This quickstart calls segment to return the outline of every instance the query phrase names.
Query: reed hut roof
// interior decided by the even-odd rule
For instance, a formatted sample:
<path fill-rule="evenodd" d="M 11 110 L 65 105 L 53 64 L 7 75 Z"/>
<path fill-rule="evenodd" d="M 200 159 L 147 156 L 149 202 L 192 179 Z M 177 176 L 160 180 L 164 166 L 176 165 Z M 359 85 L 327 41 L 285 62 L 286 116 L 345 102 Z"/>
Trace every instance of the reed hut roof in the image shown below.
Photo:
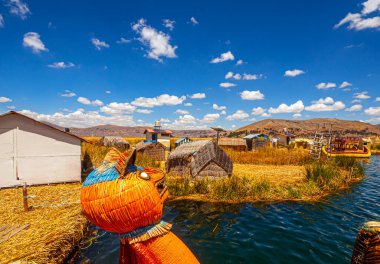
<path fill-rule="evenodd" d="M 141 151 L 145 149 L 147 147 L 153 144 L 157 146 L 161 147 L 165 149 L 165 146 L 159 142 L 146 141 L 142 141 L 140 142 L 135 145 L 136 151 Z"/>
<path fill-rule="evenodd" d="M 195 141 L 180 145 L 174 151 L 170 153 L 169 158 L 185 158 L 195 154 L 203 147 L 206 145 L 211 143 L 212 145 L 212 142 L 208 140 L 198 140 L 200 141 Z"/>
<path fill-rule="evenodd" d="M 166 168 L 168 173 L 170 171 L 171 167 L 175 166 L 178 160 L 186 160 L 191 162 L 187 165 L 190 167 L 191 175 L 196 176 L 209 164 L 213 162 L 223 169 L 227 175 L 231 175 L 232 173 L 233 166 L 231 158 L 214 142 L 210 140 L 200 140 L 183 144 L 179 146 L 169 155 Z"/>
<path fill-rule="evenodd" d="M 108 147 L 118 145 L 129 145 L 129 142 L 123 138 L 122 137 L 112 136 L 103 136 L 98 142 L 100 146 L 100 144 Z"/>
<path fill-rule="evenodd" d="M 221 146 L 244 146 L 246 147 L 247 145 L 245 140 L 241 138 L 220 138 L 218 144 Z"/>

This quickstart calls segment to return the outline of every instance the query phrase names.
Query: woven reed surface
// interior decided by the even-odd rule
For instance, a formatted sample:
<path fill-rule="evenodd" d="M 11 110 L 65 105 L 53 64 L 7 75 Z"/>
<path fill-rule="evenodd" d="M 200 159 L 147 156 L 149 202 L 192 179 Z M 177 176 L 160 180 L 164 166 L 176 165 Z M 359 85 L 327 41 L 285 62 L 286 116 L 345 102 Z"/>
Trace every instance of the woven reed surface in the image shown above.
<path fill-rule="evenodd" d="M 96 144 L 100 146 L 113 147 L 117 147 L 120 149 L 124 150 L 129 149 L 130 145 L 128 141 L 121 137 L 111 136 L 104 136 L 99 141 L 98 140 Z"/>
<path fill-rule="evenodd" d="M 144 243 L 155 256 L 162 262 L 159 263 L 172 264 L 184 263 L 188 264 L 199 263 L 199 262 L 191 251 L 176 235 L 171 232 L 167 234 L 144 242 Z"/>
<path fill-rule="evenodd" d="M 129 232 L 137 228 L 156 223 L 161 219 L 163 204 L 157 191 L 153 183 L 149 181 L 142 180 L 133 175 L 128 179 L 119 179 L 112 181 L 99 183 L 82 188 L 81 195 L 81 202 L 83 211 L 90 221 L 101 228 L 108 231 L 118 233 L 124 233 Z"/>
<path fill-rule="evenodd" d="M 204 141 L 196 141 L 184 144 L 179 146 L 170 154 L 166 165 L 167 171 L 174 175 L 181 176 L 187 175 L 196 176 L 206 176 L 220 177 L 232 174 L 232 170 L 233 166 L 232 161 L 228 155 L 218 146 L 213 141 L 202 140 Z"/>
<path fill-rule="evenodd" d="M 240 146 L 247 147 L 246 140 L 241 138 L 220 138 L 218 144 L 221 146 Z"/>
<path fill-rule="evenodd" d="M 362 228 L 359 232 L 356 240 L 351 260 L 351 264 L 376 264 L 380 263 L 380 222 L 367 222 Z"/>

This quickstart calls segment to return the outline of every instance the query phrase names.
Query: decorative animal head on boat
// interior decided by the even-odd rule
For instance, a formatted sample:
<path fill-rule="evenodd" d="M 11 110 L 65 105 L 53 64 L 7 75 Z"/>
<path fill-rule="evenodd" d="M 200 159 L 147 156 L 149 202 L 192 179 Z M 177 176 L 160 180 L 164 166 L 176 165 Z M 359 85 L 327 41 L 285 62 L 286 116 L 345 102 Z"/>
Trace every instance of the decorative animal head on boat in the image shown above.
<path fill-rule="evenodd" d="M 162 170 L 155 168 L 143 168 L 135 165 L 136 153 L 135 149 L 121 153 L 113 148 L 104 159 L 103 164 L 90 173 L 84 182 L 81 192 L 81 199 L 82 209 L 87 218 L 95 225 L 107 231 L 121 234 L 130 232 L 139 228 L 148 226 L 159 223 L 162 215 L 163 204 L 169 194 L 164 184 L 165 174 Z"/>

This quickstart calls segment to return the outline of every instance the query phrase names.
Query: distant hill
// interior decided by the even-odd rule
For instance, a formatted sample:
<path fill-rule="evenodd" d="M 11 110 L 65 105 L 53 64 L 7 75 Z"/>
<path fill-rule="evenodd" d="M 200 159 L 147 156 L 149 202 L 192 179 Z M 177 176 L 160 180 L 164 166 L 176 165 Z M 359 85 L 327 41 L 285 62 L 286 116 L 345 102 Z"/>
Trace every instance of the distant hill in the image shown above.
<path fill-rule="evenodd" d="M 78 136 L 112 136 L 133 137 L 144 137 L 144 130 L 152 127 L 144 126 L 139 126 L 131 127 L 111 125 L 102 125 L 98 126 L 84 128 L 70 128 L 70 132 Z M 215 135 L 215 131 L 211 130 L 172 130 L 174 138 L 175 137 L 211 137 Z"/>
<path fill-rule="evenodd" d="M 332 132 L 337 133 L 344 132 L 345 134 L 349 134 L 354 135 L 359 134 L 363 135 L 368 134 L 380 134 L 380 126 L 362 122 L 358 121 L 345 120 L 341 120 L 333 118 L 314 118 L 316 119 L 302 120 L 296 120 L 274 119 L 268 119 L 256 122 L 246 126 L 236 129 L 235 132 L 243 132 L 254 133 L 263 132 L 267 133 L 272 132 L 279 132 L 286 128 L 291 132 L 293 132 L 297 135 L 314 133 L 319 125 L 319 131 L 328 131 L 331 123 Z"/>

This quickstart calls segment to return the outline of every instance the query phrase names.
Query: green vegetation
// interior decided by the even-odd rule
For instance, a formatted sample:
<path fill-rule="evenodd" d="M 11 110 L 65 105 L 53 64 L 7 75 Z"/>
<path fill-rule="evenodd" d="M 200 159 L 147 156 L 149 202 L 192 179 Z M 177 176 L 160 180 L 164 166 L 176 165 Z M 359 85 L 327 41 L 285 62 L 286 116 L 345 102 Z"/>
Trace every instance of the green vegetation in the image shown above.
<path fill-rule="evenodd" d="M 337 190 L 349 187 L 350 184 L 364 178 L 364 171 L 362 166 L 357 160 L 344 157 L 340 157 L 332 160 L 322 161 L 318 161 L 304 165 L 305 172 L 303 180 L 291 182 L 289 181 L 271 181 L 265 177 L 249 177 L 246 173 L 242 173 L 235 171 L 232 177 L 216 180 L 204 178 L 195 180 L 191 180 L 187 177 L 183 178 L 179 177 L 169 177 L 166 182 L 171 196 L 176 197 L 183 197 L 191 199 L 241 202 L 244 201 L 274 201 L 279 200 L 310 199 L 317 198 Z"/>

